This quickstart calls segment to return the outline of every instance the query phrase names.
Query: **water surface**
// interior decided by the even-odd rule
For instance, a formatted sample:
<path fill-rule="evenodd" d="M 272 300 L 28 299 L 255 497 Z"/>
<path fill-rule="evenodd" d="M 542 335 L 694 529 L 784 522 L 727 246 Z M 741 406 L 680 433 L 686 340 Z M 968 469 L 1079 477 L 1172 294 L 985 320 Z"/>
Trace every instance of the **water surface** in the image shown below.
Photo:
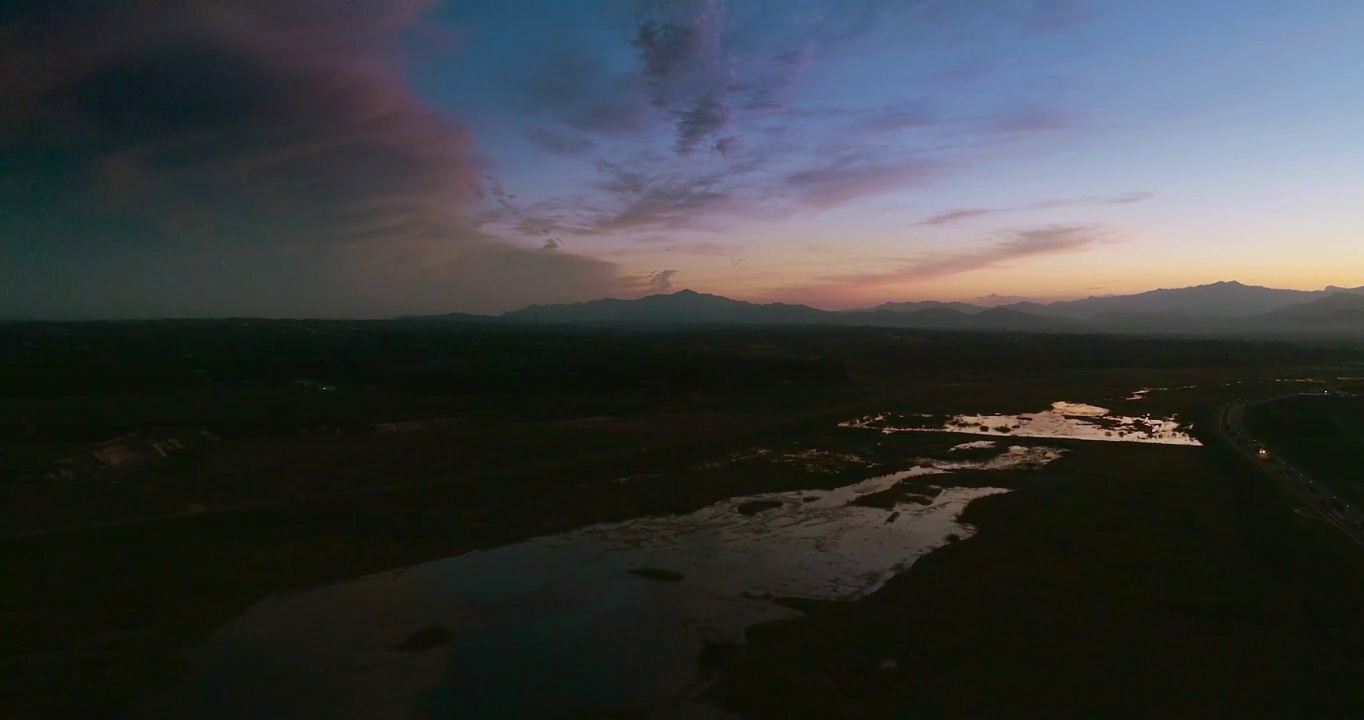
<path fill-rule="evenodd" d="M 949 417 L 945 422 L 935 422 L 932 415 L 903 415 L 884 413 L 842 422 L 839 427 L 874 429 L 884 433 L 907 432 L 950 432 L 983 435 L 1200 446 L 1200 442 L 1188 434 L 1178 420 L 1172 417 L 1155 417 L 1149 414 L 1138 417 L 1114 415 L 1107 408 L 1081 403 L 1058 401 L 1049 409 L 1033 413 L 1009 414 L 964 414 Z"/>
<path fill-rule="evenodd" d="M 192 671 L 183 683 L 149 702 L 143 715 L 206 718 L 451 718 L 553 717 L 643 706 L 671 713 L 704 711 L 687 703 L 726 657 L 741 650 L 746 626 L 798 614 L 763 597 L 851 600 L 873 591 L 929 551 L 973 531 L 955 519 L 970 500 L 1007 491 L 996 488 L 932 488 L 936 495 L 887 508 L 850 504 L 913 478 L 945 475 L 954 470 L 1040 467 L 1061 455 L 1057 449 L 1017 446 L 984 461 L 923 460 L 910 469 L 830 491 L 777 493 L 732 498 L 689 514 L 604 524 L 430 563 L 309 592 L 267 599 L 216 633 L 190 655 Z"/>

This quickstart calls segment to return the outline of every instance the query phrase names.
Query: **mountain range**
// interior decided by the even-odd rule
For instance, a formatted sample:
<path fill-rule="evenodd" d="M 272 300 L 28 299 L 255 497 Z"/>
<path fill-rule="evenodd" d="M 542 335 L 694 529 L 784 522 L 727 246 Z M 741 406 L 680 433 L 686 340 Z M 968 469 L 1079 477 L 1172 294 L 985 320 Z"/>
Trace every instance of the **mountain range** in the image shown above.
<path fill-rule="evenodd" d="M 923 329 L 1034 332 L 1119 332 L 1165 334 L 1303 334 L 1364 336 L 1364 287 L 1346 288 L 1331 286 L 1319 291 L 1276 289 L 1229 281 L 1191 287 L 1155 290 L 1131 295 L 1094 296 L 1077 300 L 1048 303 L 1022 302 L 993 307 L 957 302 L 889 302 L 865 309 L 830 311 L 797 304 L 776 303 L 758 304 L 687 290 L 629 300 L 611 298 L 571 304 L 534 305 L 497 316 L 454 314 L 420 318 L 472 322 L 653 326 L 691 324 L 836 325 Z"/>

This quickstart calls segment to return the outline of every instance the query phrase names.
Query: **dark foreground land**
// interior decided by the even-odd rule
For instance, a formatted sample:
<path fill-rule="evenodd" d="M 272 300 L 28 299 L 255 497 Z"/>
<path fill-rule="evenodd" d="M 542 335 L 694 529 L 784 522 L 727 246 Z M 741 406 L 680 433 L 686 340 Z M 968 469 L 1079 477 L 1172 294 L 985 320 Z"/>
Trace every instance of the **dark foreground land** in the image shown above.
<path fill-rule="evenodd" d="M 1327 483 L 1340 499 L 1358 508 L 1364 508 L 1364 400 L 1359 391 L 1364 388 L 1356 386 L 1335 394 L 1327 394 L 1317 391 L 1285 397 L 1257 408 L 1250 416 L 1249 430 L 1312 476 Z"/>
<path fill-rule="evenodd" d="M 702 699 L 750 717 L 1359 717 L 1364 707 L 1364 558 L 1207 429 L 1223 402 L 1281 391 L 1283 379 L 1364 376 L 1360 347 L 1157 339 L 911 333 L 866 329 L 681 329 L 664 333 L 496 330 L 409 323 L 239 323 L 6 326 L 0 338 L 5 503 L 0 554 L 0 713 L 5 717 L 110 717 L 183 671 L 183 650 L 266 597 L 599 522 L 690 511 L 738 494 L 842 486 L 962 439 L 932 434 L 884 435 L 837 428 L 838 421 L 885 410 L 946 414 L 1032 412 L 1062 399 L 1191 420 L 1204 448 L 1058 440 L 1070 454 L 1039 472 L 963 473 L 954 478 L 1016 490 L 974 502 L 963 517 L 979 534 L 929 554 L 874 594 L 849 604 L 799 602 L 804 617 L 749 629 L 747 652 L 732 658 Z M 879 467 L 774 464 L 744 455 L 752 447 L 851 451 L 877 460 Z M 87 460 L 91 445 L 124 437 L 116 452 Z M 1140 401 L 1123 399 L 1140 388 L 1157 388 Z"/>

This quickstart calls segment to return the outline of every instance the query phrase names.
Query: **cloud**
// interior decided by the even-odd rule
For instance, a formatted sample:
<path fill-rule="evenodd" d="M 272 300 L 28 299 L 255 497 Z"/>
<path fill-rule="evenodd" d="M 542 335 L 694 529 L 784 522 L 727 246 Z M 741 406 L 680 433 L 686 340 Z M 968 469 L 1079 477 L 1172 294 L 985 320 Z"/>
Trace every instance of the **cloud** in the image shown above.
<path fill-rule="evenodd" d="M 677 9 L 661 19 L 647 19 L 639 24 L 633 43 L 643 64 L 643 74 L 651 90 L 651 103 L 674 119 L 676 126 L 676 152 L 687 156 L 708 136 L 727 127 L 731 116 L 728 93 L 734 86 L 726 66 L 721 36 L 727 22 L 723 0 L 694 0 L 674 4 Z"/>
<path fill-rule="evenodd" d="M 731 256 L 742 250 L 742 246 L 727 245 L 705 242 L 688 244 L 676 244 L 667 246 L 661 249 L 665 252 L 680 254 L 714 256 Z"/>
<path fill-rule="evenodd" d="M 1048 227 L 1015 231 L 994 242 L 967 249 L 960 252 L 924 258 L 892 269 L 830 275 L 823 278 L 827 283 L 882 284 L 931 280 L 998 266 L 1011 261 L 1078 251 L 1090 247 L 1102 237 L 1103 233 L 1093 226 L 1059 225 Z"/>
<path fill-rule="evenodd" d="M 667 292 L 673 289 L 673 285 L 672 280 L 677 271 L 672 269 L 667 269 L 651 273 L 648 277 L 648 284 L 649 288 L 657 292 Z"/>
<path fill-rule="evenodd" d="M 717 140 L 713 146 L 713 150 L 718 153 L 723 157 L 727 159 L 735 157 L 737 153 L 742 147 L 742 143 L 739 137 L 729 136 Z"/>
<path fill-rule="evenodd" d="M 942 225 L 951 223 L 959 220 L 999 213 L 1007 211 L 980 208 L 967 208 L 953 210 L 935 215 L 915 224 L 916 225 Z"/>
<path fill-rule="evenodd" d="M 1131 204 L 1145 201 L 1154 197 L 1156 193 L 1150 192 L 1137 192 L 1108 199 L 1106 204 L 1112 204 L 1116 205 Z"/>
<path fill-rule="evenodd" d="M 970 302 L 974 304 L 993 307 L 998 306 L 1014 304 L 1022 302 L 1032 302 L 1031 298 L 1021 296 L 1001 295 L 993 293 L 973 298 Z"/>
<path fill-rule="evenodd" d="M 520 100 L 514 104 L 517 109 L 532 116 L 547 117 L 579 132 L 609 136 L 636 134 L 648 130 L 653 121 L 653 114 L 645 95 L 646 87 L 640 80 L 627 73 L 618 73 L 609 68 L 606 62 L 592 53 L 591 49 L 572 45 L 567 38 L 561 38 L 519 83 Z"/>
<path fill-rule="evenodd" d="M 578 36 L 556 26 L 541 51 L 531 51 L 532 71 L 525 82 L 526 106 L 537 118 L 598 137 L 630 134 L 629 143 L 648 143 L 668 135 L 673 154 L 689 158 L 687 165 L 659 156 L 647 172 L 669 178 L 670 188 L 655 184 L 650 196 L 626 203 L 611 197 L 593 211 L 546 213 L 541 207 L 530 213 L 569 232 L 630 232 L 711 225 L 700 213 L 766 212 L 773 217 L 807 208 L 827 208 L 919 183 L 942 164 L 887 155 L 886 148 L 856 145 L 870 135 L 926 130 L 954 133 L 969 141 L 997 141 L 1071 126 L 1075 117 L 1051 104 L 1021 101 L 991 114 L 950 107 L 941 97 L 891 98 L 883 109 L 813 108 L 800 100 L 801 81 L 818 62 L 846 60 L 860 49 L 859 38 L 876 43 L 892 40 L 892 28 L 901 28 L 909 41 L 938 48 L 950 42 L 943 37 L 995 37 L 1002 28 L 1017 34 L 1069 13 L 1060 1 L 998 0 L 961 7 L 954 3 L 907 3 L 888 0 L 849 0 L 834 10 L 820 3 L 726 3 L 721 0 L 606 0 L 610 30 L 633 56 L 633 66 L 611 64 L 619 55 L 602 42 L 602 35 Z M 715 157 L 729 162 L 723 182 L 714 182 L 715 168 L 700 164 Z M 710 184 L 703 202 L 688 193 L 688 185 Z M 568 151 L 564 144 L 540 137 L 549 152 Z M 692 213 L 687 219 L 671 210 L 679 204 Z M 951 142 L 935 141 L 931 149 L 954 148 Z M 846 121 L 848 127 L 832 129 L 830 119 Z M 829 147 L 844 148 L 831 162 Z M 763 167 L 782 166 L 778 172 L 760 172 Z"/>
<path fill-rule="evenodd" d="M 785 185 L 795 193 L 799 202 L 806 206 L 822 209 L 828 209 L 860 198 L 886 193 L 924 180 L 936 174 L 942 167 L 937 161 L 912 157 L 895 161 L 870 158 L 869 153 L 847 152 L 819 165 L 791 173 L 784 178 Z"/>
<path fill-rule="evenodd" d="M 0 186 L 19 189 L 0 200 L 0 263 L 15 275 L 3 301 L 16 312 L 44 315 L 361 314 L 453 309 L 490 310 L 504 304 L 599 293 L 618 286 L 614 266 L 597 260 L 515 247 L 478 229 L 476 208 L 490 197 L 487 162 L 467 130 L 413 96 L 400 67 L 398 41 L 431 4 L 422 0 L 384 0 L 343 6 L 326 0 L 149 2 L 81 4 L 80 9 L 28 2 L 2 19 L 8 53 L 0 64 L 0 151 Z"/>
<path fill-rule="evenodd" d="M 1034 209 L 1044 209 L 1078 207 L 1095 207 L 1133 204 L 1150 199 L 1156 195 L 1150 192 L 1136 192 L 1123 195 L 1110 197 L 1099 197 L 1087 196 L 1072 198 L 1049 199 L 1015 207 L 999 208 L 965 208 L 946 211 L 912 224 L 912 226 L 940 226 L 971 218 L 1000 215 Z"/>
<path fill-rule="evenodd" d="M 657 87 L 660 95 L 666 95 L 669 84 L 685 73 L 696 69 L 703 61 L 701 54 L 700 28 L 691 23 L 663 22 L 649 20 L 641 24 L 634 42 L 644 61 L 644 73 Z M 658 104 L 667 105 L 666 97 L 660 97 Z"/>
<path fill-rule="evenodd" d="M 1136 192 L 1123 195 L 1110 197 L 1102 197 L 1084 196 L 1076 198 L 1068 198 L 1045 200 L 1029 204 L 1021 209 L 1033 209 L 1071 207 L 1098 206 L 1135 204 L 1152 198 L 1156 195 L 1151 192 Z"/>
<path fill-rule="evenodd" d="M 692 226 L 707 212 L 723 208 L 729 202 L 729 195 L 720 186 L 721 178 L 711 175 L 688 176 L 654 174 L 604 162 L 599 166 L 606 176 L 596 186 L 614 201 L 614 208 L 598 216 L 592 225 L 597 232 L 607 234 L 611 233 L 684 228 Z"/>
<path fill-rule="evenodd" d="M 655 172 L 648 169 L 658 164 L 655 159 L 645 156 L 628 163 L 600 161 L 596 165 L 599 176 L 591 185 L 594 199 L 579 198 L 541 203 L 527 209 L 514 226 L 516 231 L 533 236 L 553 234 L 606 235 L 650 233 L 665 240 L 658 233 L 687 229 L 705 228 L 720 214 L 739 211 L 722 175 L 713 173 Z"/>
<path fill-rule="evenodd" d="M 771 61 L 774 65 L 794 67 L 809 67 L 813 62 L 813 53 L 811 47 L 808 46 L 795 50 L 786 51 L 772 56 Z"/>
<path fill-rule="evenodd" d="M 866 129 L 875 132 L 896 132 L 909 129 L 932 127 L 944 121 L 942 115 L 932 103 L 925 99 L 920 99 L 896 108 L 888 109 L 877 113 L 866 119 L 863 124 Z"/>
<path fill-rule="evenodd" d="M 778 220 L 811 210 L 824 210 L 919 183 L 935 176 L 946 164 L 925 157 L 889 155 L 883 148 L 856 147 L 807 159 L 802 157 L 787 158 L 780 172 L 768 172 L 767 162 L 776 152 L 770 146 L 750 153 L 735 144 L 727 146 L 731 156 L 719 165 L 673 167 L 656 153 L 644 153 L 621 162 L 597 161 L 598 178 L 587 186 L 591 195 L 538 203 L 518 213 L 510 229 L 528 237 L 556 235 L 612 236 L 646 234 L 666 239 L 674 231 L 722 232 L 732 220 Z"/>
<path fill-rule="evenodd" d="M 581 135 L 573 135 L 544 128 L 532 128 L 526 131 L 527 138 L 539 148 L 553 154 L 562 155 L 579 155 L 590 151 L 596 146 L 591 138 Z"/>
<path fill-rule="evenodd" d="M 684 155 L 690 154 L 704 138 L 728 127 L 730 120 L 730 109 L 721 103 L 714 94 L 707 94 L 698 100 L 694 106 L 688 110 L 677 113 L 678 125 L 677 153 Z"/>
<path fill-rule="evenodd" d="M 561 241 L 555 238 L 547 238 L 541 248 L 542 251 L 554 251 L 559 249 L 563 246 Z"/>

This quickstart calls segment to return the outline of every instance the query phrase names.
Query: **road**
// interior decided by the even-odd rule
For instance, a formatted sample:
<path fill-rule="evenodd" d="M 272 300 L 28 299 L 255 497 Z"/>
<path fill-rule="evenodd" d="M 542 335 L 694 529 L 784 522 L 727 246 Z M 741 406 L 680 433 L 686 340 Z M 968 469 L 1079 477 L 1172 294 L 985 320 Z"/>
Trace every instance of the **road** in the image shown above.
<path fill-rule="evenodd" d="M 1364 512 L 1341 501 L 1323 484 L 1311 478 L 1275 454 L 1263 459 L 1257 453 L 1263 445 L 1249 435 L 1244 426 L 1245 409 L 1286 398 L 1289 394 L 1245 402 L 1240 401 L 1224 406 L 1220 411 L 1216 427 L 1218 433 L 1234 448 L 1270 475 L 1284 483 L 1304 504 L 1340 531 L 1355 544 L 1364 549 Z"/>

